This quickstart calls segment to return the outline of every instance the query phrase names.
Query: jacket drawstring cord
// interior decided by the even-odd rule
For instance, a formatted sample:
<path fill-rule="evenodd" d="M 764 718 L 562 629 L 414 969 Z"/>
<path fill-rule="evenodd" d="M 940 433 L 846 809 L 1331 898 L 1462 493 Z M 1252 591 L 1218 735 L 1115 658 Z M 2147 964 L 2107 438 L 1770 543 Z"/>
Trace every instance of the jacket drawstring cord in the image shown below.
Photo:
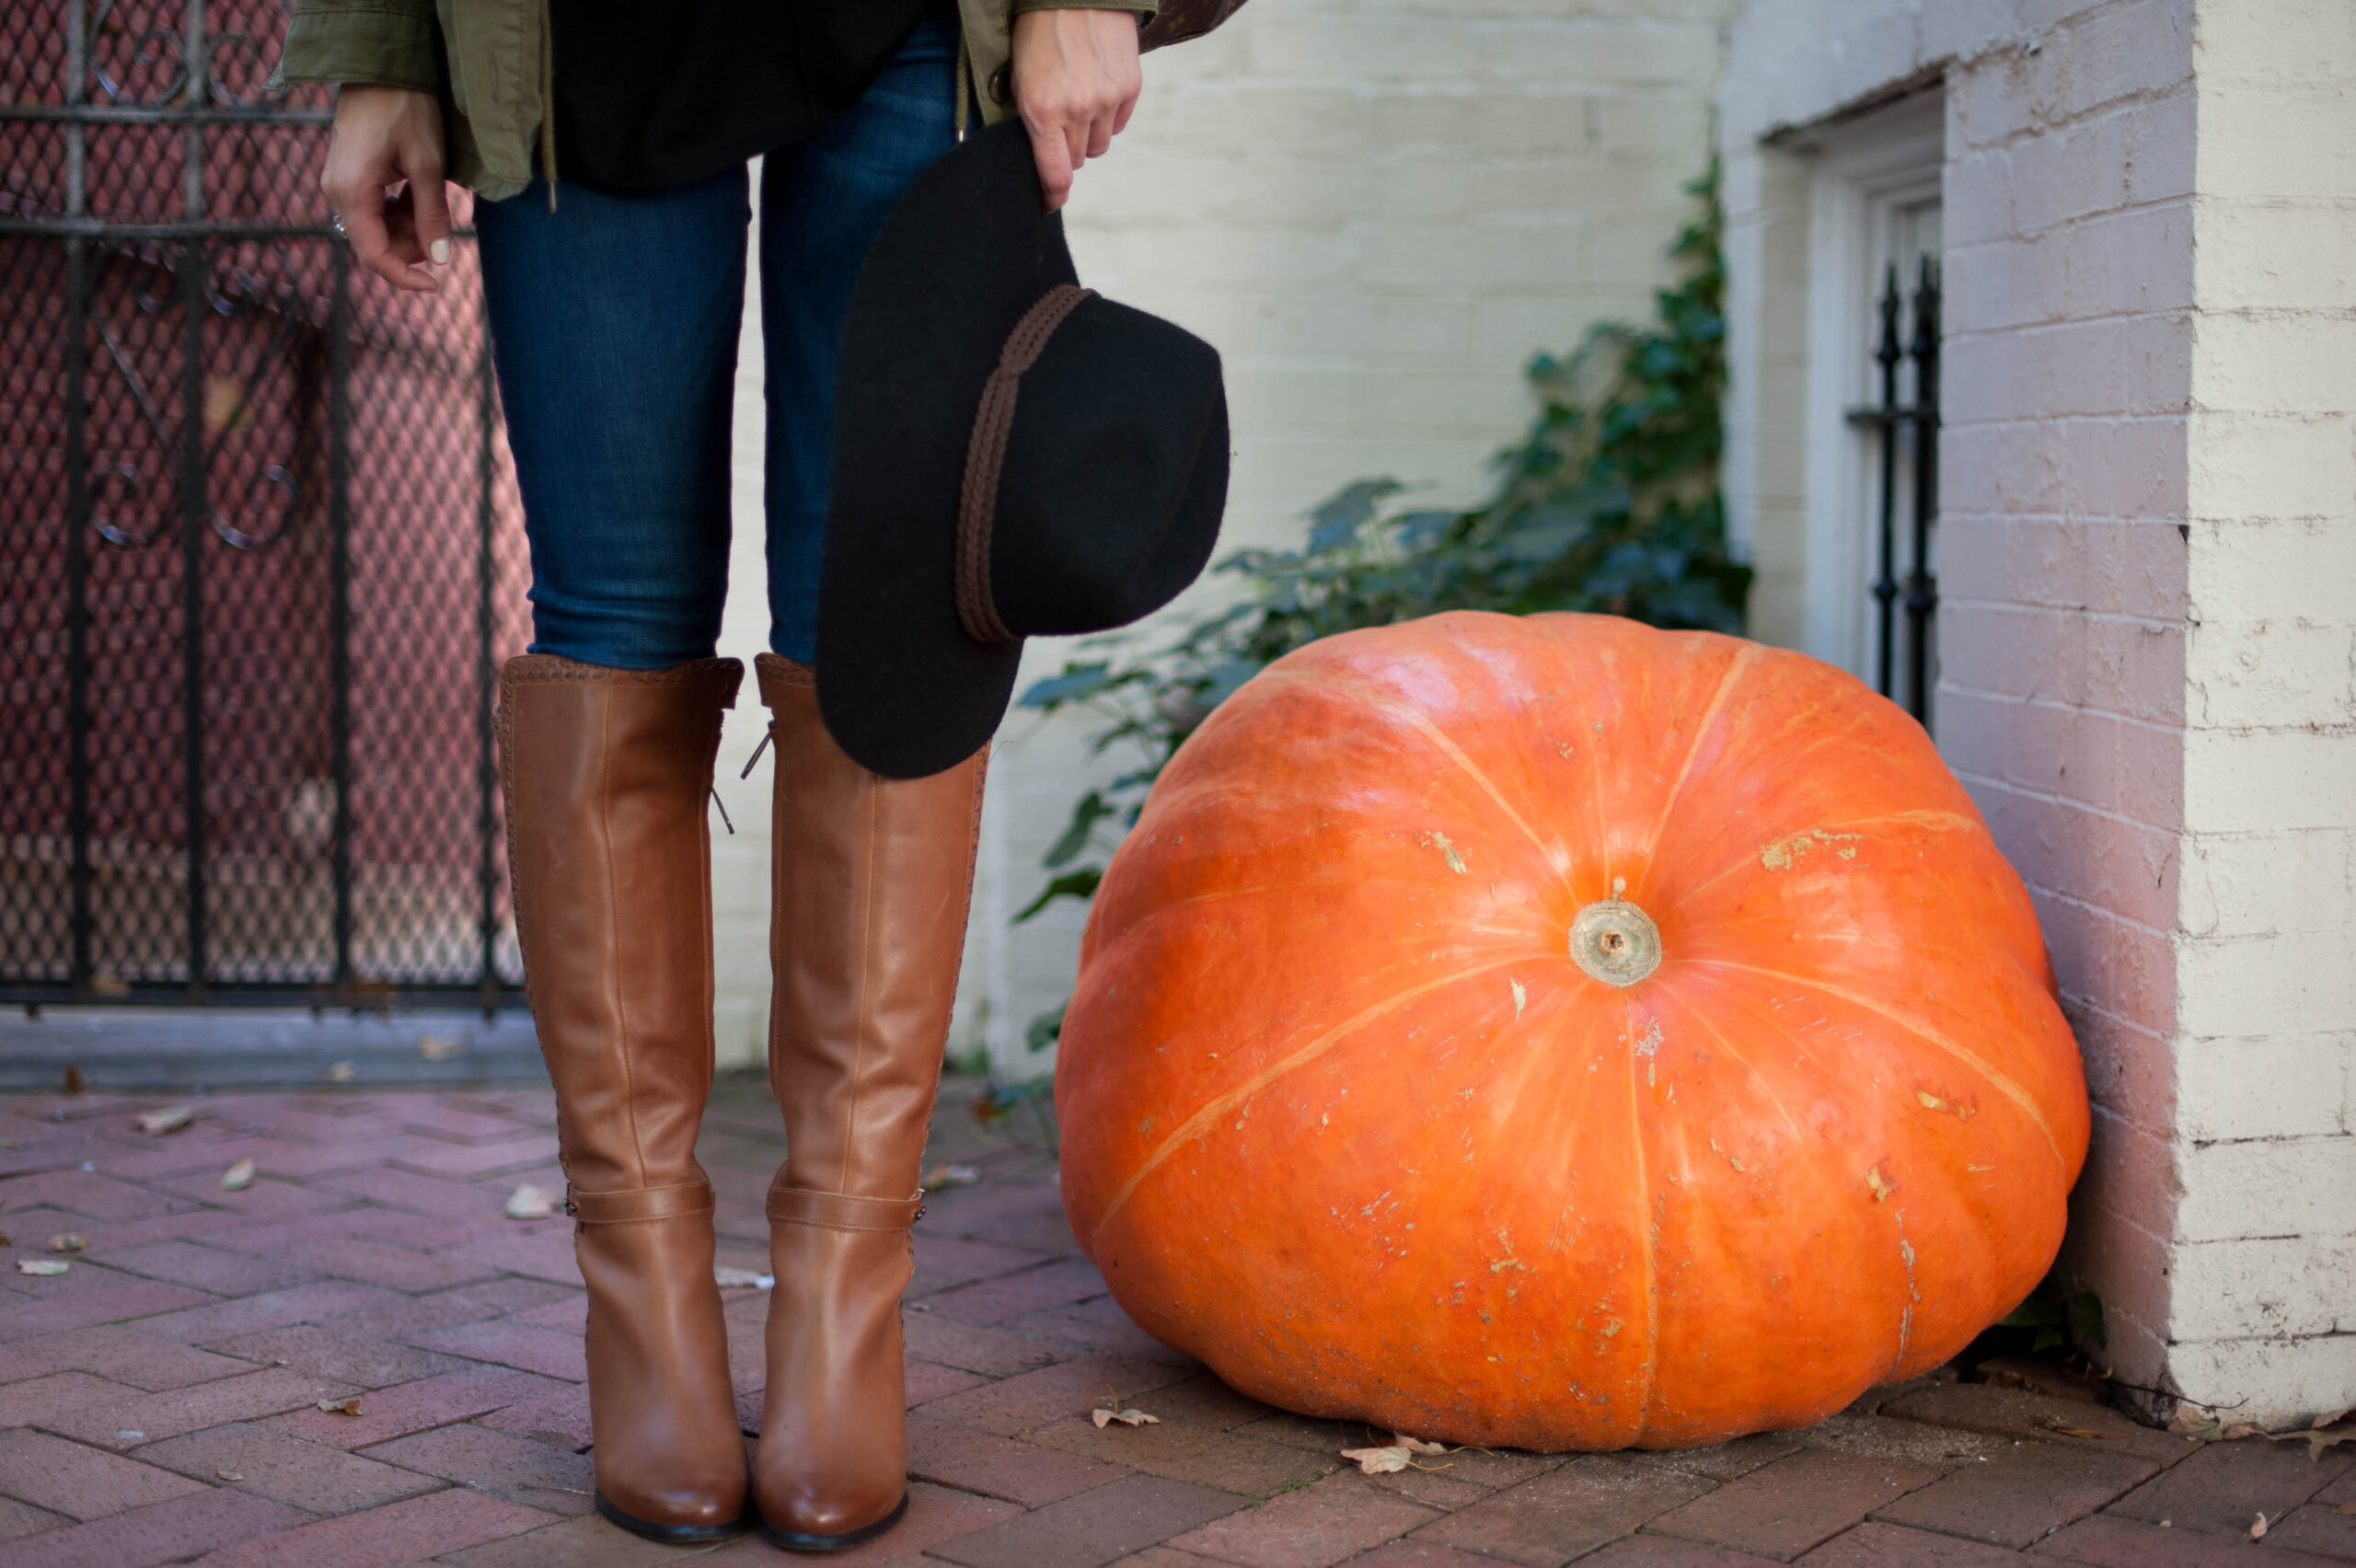
<path fill-rule="evenodd" d="M 955 69 L 953 122 L 955 141 L 962 144 L 966 135 L 968 125 L 969 75 L 972 69 L 967 41 L 961 17 L 959 31 L 959 44 Z"/>

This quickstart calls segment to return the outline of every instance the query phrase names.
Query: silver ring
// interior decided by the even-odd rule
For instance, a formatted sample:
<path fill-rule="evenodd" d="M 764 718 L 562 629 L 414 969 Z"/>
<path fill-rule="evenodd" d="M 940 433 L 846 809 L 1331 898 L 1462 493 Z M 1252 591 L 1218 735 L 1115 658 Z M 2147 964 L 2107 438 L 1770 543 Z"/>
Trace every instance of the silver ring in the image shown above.
<path fill-rule="evenodd" d="M 332 213 L 330 220 L 333 230 L 339 236 L 349 237 L 349 234 L 343 216 L 339 213 Z"/>

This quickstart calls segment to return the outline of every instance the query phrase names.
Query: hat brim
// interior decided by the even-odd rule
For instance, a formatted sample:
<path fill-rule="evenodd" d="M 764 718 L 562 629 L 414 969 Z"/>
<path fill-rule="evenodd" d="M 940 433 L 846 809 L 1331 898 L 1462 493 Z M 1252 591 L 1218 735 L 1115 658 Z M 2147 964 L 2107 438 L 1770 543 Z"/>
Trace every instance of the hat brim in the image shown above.
<path fill-rule="evenodd" d="M 1016 322 L 1049 287 L 1077 280 L 1058 214 L 1045 214 L 1029 139 L 1018 121 L 981 130 L 919 174 L 877 236 L 854 287 L 841 344 L 817 635 L 816 686 L 821 714 L 836 742 L 858 763 L 887 778 L 921 778 L 960 764 L 990 740 L 1011 701 L 1022 645 L 977 643 L 964 633 L 955 610 L 953 545 L 965 454 L 981 389 Z"/>

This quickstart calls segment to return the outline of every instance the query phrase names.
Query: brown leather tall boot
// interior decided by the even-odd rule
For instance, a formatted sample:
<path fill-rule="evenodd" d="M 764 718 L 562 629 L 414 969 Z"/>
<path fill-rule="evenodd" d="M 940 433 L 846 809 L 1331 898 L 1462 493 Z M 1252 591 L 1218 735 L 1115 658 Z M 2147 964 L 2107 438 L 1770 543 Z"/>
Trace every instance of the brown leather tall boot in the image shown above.
<path fill-rule="evenodd" d="M 619 1527 L 675 1545 L 722 1540 L 747 1529 L 747 1467 L 732 1394 L 722 1301 L 714 1281 L 713 1192 L 693 1152 L 713 1075 L 711 907 L 707 807 L 723 710 L 733 706 L 744 672 L 736 660 L 705 660 L 655 672 L 608 670 L 548 655 L 522 655 L 503 666 L 499 717 L 514 894 L 531 1007 L 554 1090 L 578 1263 L 589 1294 L 586 1348 L 597 1510 Z"/>
<path fill-rule="evenodd" d="M 768 1193 L 774 1286 L 767 1328 L 768 1378 L 754 1492 L 763 1539 L 790 1550 L 829 1551 L 884 1532 L 907 1511 L 905 1383 L 899 1299 L 914 1269 L 909 1228 L 918 1214 L 920 1161 L 941 1066 L 969 909 L 987 751 L 947 771 L 918 780 L 889 780 L 851 762 L 825 730 L 807 668 L 767 653 L 755 662 L 762 700 L 771 709 L 775 747 L 770 1077 L 787 1127 L 787 1157 Z"/>

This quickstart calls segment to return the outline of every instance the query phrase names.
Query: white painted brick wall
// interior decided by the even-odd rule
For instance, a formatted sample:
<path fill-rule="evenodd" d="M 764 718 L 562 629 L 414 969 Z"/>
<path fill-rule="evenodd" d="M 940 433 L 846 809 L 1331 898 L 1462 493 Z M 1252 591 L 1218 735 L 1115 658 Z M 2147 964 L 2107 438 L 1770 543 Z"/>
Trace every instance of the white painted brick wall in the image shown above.
<path fill-rule="evenodd" d="M 1733 244 L 1729 497 L 1760 564 L 1759 633 L 1796 640 L 1808 497 L 1784 478 L 1808 369 L 1773 322 L 1806 292 L 1807 162 L 1761 139 L 1834 114 L 1907 82 L 1943 76 L 1946 106 L 1940 742 L 2031 885 L 2086 1060 L 2096 1127 L 2063 1269 L 2105 1297 L 2120 1377 L 2276 1422 L 2356 1401 L 2356 8 L 2332 0 L 1753 0 L 1733 30 L 1723 106 Z"/>

